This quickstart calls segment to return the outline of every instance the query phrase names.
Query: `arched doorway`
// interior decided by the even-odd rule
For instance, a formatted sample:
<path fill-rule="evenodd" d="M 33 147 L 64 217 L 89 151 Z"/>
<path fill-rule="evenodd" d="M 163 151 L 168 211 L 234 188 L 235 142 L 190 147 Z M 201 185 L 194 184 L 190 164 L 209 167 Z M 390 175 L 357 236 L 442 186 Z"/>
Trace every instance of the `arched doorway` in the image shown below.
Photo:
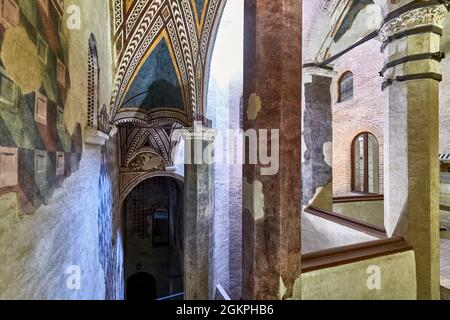
<path fill-rule="evenodd" d="M 135 187 L 124 200 L 123 208 L 126 220 L 125 257 L 126 300 L 147 300 L 164 299 L 175 296 L 179 298 L 183 296 L 183 235 L 184 187 L 182 182 L 174 178 L 158 176 L 144 181 Z"/>

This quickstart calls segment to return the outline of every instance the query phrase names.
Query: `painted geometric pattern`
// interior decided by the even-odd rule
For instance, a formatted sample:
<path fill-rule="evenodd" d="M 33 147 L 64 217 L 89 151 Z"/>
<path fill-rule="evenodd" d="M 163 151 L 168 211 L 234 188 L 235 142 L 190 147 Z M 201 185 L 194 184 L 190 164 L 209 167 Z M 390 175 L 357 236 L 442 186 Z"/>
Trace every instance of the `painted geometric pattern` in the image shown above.
<path fill-rule="evenodd" d="M 198 13 L 198 19 L 200 22 L 202 15 L 204 9 L 205 1 L 205 0 L 195 0 L 197 15 Z"/>
<path fill-rule="evenodd" d="M 123 108 L 140 108 L 146 111 L 159 107 L 166 108 L 178 108 L 183 109 L 183 101 L 181 91 L 182 85 L 179 83 L 176 71 L 171 59 L 167 43 L 162 38 L 152 53 L 142 66 L 128 91 L 123 103 Z"/>
<path fill-rule="evenodd" d="M 125 36 L 122 53 L 117 58 L 118 70 L 116 76 L 115 85 L 111 105 L 113 115 L 123 112 L 130 114 L 130 110 L 123 110 L 123 103 L 131 96 L 127 93 L 134 88 L 133 82 L 143 80 L 141 69 L 145 64 L 143 59 L 151 59 L 155 48 L 153 42 L 159 39 L 158 34 L 165 33 L 170 35 L 168 43 L 169 49 L 173 54 L 171 58 L 176 70 L 180 75 L 181 81 L 182 94 L 185 98 L 183 104 L 184 115 L 191 122 L 195 119 L 201 119 L 204 115 L 198 114 L 197 106 L 202 104 L 204 97 L 198 96 L 199 92 L 203 94 L 203 90 L 198 90 L 197 86 L 203 86 L 203 79 L 195 76 L 206 74 L 208 51 L 212 49 L 209 40 L 213 38 L 216 21 L 224 5 L 225 0 L 159 0 L 147 1 L 135 0 L 128 4 L 128 12 L 124 3 L 120 4 L 112 3 L 116 6 L 115 11 L 122 9 L 124 21 L 119 29 L 115 32 L 115 36 Z M 160 108 L 143 106 L 143 110 L 136 110 L 135 115 L 130 117 L 130 121 L 142 119 L 146 116 L 136 114 L 140 112 L 146 113 L 150 109 L 164 109 L 164 104 Z M 197 22 L 200 15 L 205 15 L 205 20 L 200 30 Z M 150 88 L 152 81 L 159 80 L 149 76 L 149 82 L 145 85 Z M 119 116 L 120 122 L 124 120 L 124 116 Z M 201 57 L 199 55 L 201 46 Z"/>
<path fill-rule="evenodd" d="M 17 5 L 14 16 L 3 17 L 0 22 L 0 196 L 11 193 L 17 193 L 21 213 L 29 214 L 42 204 L 46 204 L 53 193 L 67 177 L 78 170 L 82 152 L 82 139 L 80 123 L 76 127 L 73 134 L 69 133 L 64 123 L 64 108 L 70 81 L 70 77 L 66 70 L 67 60 L 65 43 L 57 28 L 61 21 L 61 9 L 62 1 L 48 1 L 49 7 L 44 9 L 37 1 L 16 1 Z M 15 14 L 21 19 L 14 19 Z M 27 73 L 23 74 L 25 65 Z"/>
<path fill-rule="evenodd" d="M 122 0 L 122 4 L 112 0 L 115 12 L 121 11 L 122 21 L 114 33 L 114 41 L 120 38 L 122 45 L 121 51 L 116 57 L 117 70 L 111 105 L 113 120 L 116 124 L 126 127 L 119 133 L 125 140 L 121 147 L 122 165 L 126 167 L 127 163 L 140 148 L 144 142 L 150 144 L 156 153 L 170 164 L 170 134 L 162 134 L 162 130 L 170 130 L 174 126 L 190 126 L 194 120 L 204 120 L 205 82 L 204 75 L 208 74 L 209 60 L 212 53 L 214 35 L 226 0 L 154 0 L 150 1 L 136 0 Z"/>

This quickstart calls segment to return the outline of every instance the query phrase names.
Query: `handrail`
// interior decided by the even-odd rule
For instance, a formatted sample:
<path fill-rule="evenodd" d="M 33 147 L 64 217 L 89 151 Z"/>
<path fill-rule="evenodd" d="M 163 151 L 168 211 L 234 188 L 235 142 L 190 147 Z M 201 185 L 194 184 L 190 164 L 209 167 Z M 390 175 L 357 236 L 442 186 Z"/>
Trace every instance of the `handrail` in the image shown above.
<path fill-rule="evenodd" d="M 336 213 L 324 210 L 316 207 L 310 206 L 305 209 L 305 212 L 319 217 L 330 221 L 347 227 L 367 234 L 381 239 L 385 239 L 387 237 L 385 229 L 371 224 L 367 223 L 351 218 L 345 216 L 341 214 Z"/>
<path fill-rule="evenodd" d="M 228 295 L 226 291 L 222 286 L 223 285 L 219 284 L 216 287 L 216 299 L 214 300 L 230 301 L 232 300 L 229 295 Z"/>
<path fill-rule="evenodd" d="M 305 273 L 317 270 L 334 267 L 380 257 L 408 251 L 413 249 L 403 238 L 398 237 L 396 238 L 391 238 L 362 243 L 325 250 L 302 255 L 302 272 Z"/>
<path fill-rule="evenodd" d="M 356 195 L 352 196 L 343 196 L 335 197 L 333 198 L 333 202 L 334 204 L 343 203 L 360 202 L 379 201 L 383 201 L 384 199 L 384 195 Z"/>
<path fill-rule="evenodd" d="M 155 300 L 158 301 L 163 301 L 170 300 L 174 298 L 178 298 L 179 297 L 184 296 L 184 292 L 183 292 L 181 293 L 180 293 L 169 296 L 157 299 Z"/>

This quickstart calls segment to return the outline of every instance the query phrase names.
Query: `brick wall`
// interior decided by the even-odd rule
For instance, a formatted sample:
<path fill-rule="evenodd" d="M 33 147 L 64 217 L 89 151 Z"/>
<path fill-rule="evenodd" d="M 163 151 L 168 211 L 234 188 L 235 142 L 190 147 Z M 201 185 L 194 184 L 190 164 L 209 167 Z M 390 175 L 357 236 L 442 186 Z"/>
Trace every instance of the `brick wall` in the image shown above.
<path fill-rule="evenodd" d="M 351 146 L 354 139 L 359 133 L 369 132 L 378 138 L 380 154 L 380 193 L 383 193 L 384 174 L 383 169 L 384 162 L 383 157 L 384 139 L 383 135 L 384 119 L 384 98 L 381 90 L 382 80 L 378 73 L 383 67 L 383 56 L 380 52 L 380 43 L 376 40 L 371 40 L 351 51 L 335 61 L 334 69 L 337 73 L 333 80 L 331 88 L 333 115 L 333 186 L 335 195 L 343 195 L 351 193 Z M 352 100 L 338 103 L 338 81 L 345 71 L 352 71 L 354 78 L 354 95 Z"/>

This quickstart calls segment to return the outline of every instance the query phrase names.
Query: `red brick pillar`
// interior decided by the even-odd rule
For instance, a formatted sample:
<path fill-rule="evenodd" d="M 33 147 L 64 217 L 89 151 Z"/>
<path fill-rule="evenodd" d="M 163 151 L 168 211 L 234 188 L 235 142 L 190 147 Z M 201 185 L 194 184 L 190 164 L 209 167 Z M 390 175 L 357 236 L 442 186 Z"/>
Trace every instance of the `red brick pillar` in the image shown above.
<path fill-rule="evenodd" d="M 269 142 L 271 129 L 279 129 L 279 171 L 273 175 L 267 175 L 262 168 L 267 167 L 259 162 L 255 165 L 244 165 L 243 197 L 244 214 L 243 219 L 243 299 L 288 299 L 294 296 L 294 285 L 301 276 L 301 186 L 301 97 L 302 71 L 301 67 L 302 21 L 302 2 L 297 0 L 245 0 L 244 51 L 244 98 L 245 104 L 244 129 L 269 130 Z M 275 146 L 269 143 L 269 150 L 276 151 Z M 247 159 L 252 149 L 246 148 Z"/>

